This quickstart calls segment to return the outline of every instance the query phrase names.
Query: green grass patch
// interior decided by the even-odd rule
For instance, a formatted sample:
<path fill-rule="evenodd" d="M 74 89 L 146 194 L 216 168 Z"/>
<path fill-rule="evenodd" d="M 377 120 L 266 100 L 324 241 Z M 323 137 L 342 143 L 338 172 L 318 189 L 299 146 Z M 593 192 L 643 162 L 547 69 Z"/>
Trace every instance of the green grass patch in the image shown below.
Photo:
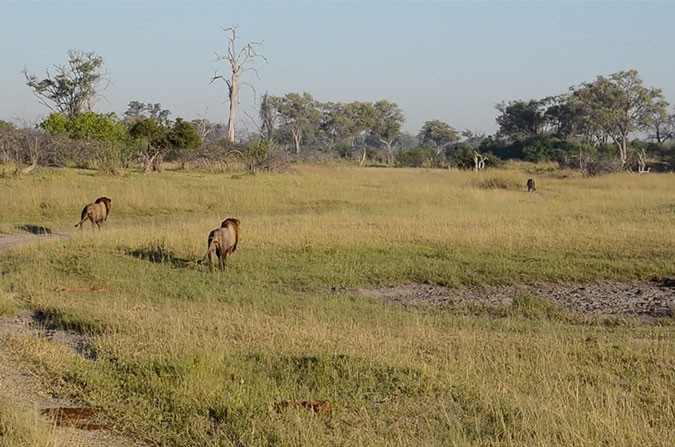
<path fill-rule="evenodd" d="M 0 252 L 0 315 L 30 309 L 49 331 L 71 331 L 83 339 L 81 348 L 29 334 L 3 334 L 0 354 L 36 374 L 47 391 L 100 409 L 108 427 L 133 441 L 166 446 L 240 445 L 353 445 L 376 446 L 421 445 L 495 446 L 667 445 L 675 435 L 675 326 L 665 321 L 649 324 L 622 318 L 607 322 L 571 314 L 535 294 L 516 297 L 512 306 L 486 308 L 403 306 L 360 296 L 354 289 L 417 283 L 451 286 L 506 285 L 551 281 L 641 281 L 675 274 L 672 205 L 675 201 L 672 175 L 563 177 L 539 170 L 537 194 L 523 194 L 529 173 L 510 165 L 506 171 L 479 173 L 405 169 L 365 169 L 329 165 L 296 167 L 292 173 L 233 176 L 176 171 L 160 174 L 113 177 L 75 170 L 42 170 L 36 176 L 1 176 L 0 194 L 14 199 L 0 208 L 0 229 L 26 234 L 26 225 L 69 234 L 67 238 L 49 238 Z M 241 240 L 225 271 L 212 273 L 199 261 L 205 255 L 207 234 L 228 216 L 242 221 Z M 48 433 L 26 421 L 26 412 L 0 406 L 0 425 L 7 434 L 8 421 L 23 419 L 6 439 L 19 446 L 54 444 Z M 72 229 L 83 206 L 102 194 L 114 199 L 110 217 L 102 231 Z M 333 410 L 322 414 L 291 402 L 330 401 Z"/>

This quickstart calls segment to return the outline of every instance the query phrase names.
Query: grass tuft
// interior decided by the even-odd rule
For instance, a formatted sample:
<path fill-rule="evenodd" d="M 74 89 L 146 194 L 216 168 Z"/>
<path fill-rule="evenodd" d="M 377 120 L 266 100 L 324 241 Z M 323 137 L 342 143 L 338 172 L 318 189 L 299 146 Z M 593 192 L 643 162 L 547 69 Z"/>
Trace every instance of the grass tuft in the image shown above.
<path fill-rule="evenodd" d="M 550 300 L 533 294 L 522 294 L 514 297 L 512 305 L 512 315 L 516 316 L 520 316 L 531 319 L 539 319 L 564 321 L 570 319 L 570 314 Z"/>

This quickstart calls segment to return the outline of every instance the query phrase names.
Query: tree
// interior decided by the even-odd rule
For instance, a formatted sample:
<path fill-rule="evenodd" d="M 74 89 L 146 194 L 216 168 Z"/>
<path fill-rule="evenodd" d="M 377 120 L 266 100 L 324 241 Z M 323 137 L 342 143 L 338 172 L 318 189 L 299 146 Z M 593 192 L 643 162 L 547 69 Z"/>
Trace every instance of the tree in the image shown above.
<path fill-rule="evenodd" d="M 540 134 L 544 130 L 546 125 L 545 108 L 545 100 L 538 100 L 532 99 L 528 101 L 521 101 L 523 100 L 504 102 L 500 103 L 496 107 L 500 114 L 495 120 L 499 126 L 499 134 L 514 140 L 518 140 Z"/>
<path fill-rule="evenodd" d="M 436 119 L 425 122 L 419 134 L 419 138 L 423 144 L 428 144 L 435 148 L 436 155 L 440 155 L 444 153 L 446 148 L 453 143 L 459 141 L 459 134 L 456 129 L 455 129 L 446 123 Z"/>
<path fill-rule="evenodd" d="M 59 134 L 68 135 L 68 126 L 70 119 L 64 114 L 55 112 L 50 114 L 47 118 L 40 123 L 39 126 L 46 131 L 53 134 Z"/>
<path fill-rule="evenodd" d="M 548 130 L 555 136 L 562 139 L 566 139 L 576 134 L 586 137 L 589 135 L 583 124 L 581 109 L 571 101 L 569 99 L 569 95 L 560 95 L 546 99 L 548 102 L 544 116 L 549 128 Z"/>
<path fill-rule="evenodd" d="M 74 117 L 68 118 L 62 113 L 52 113 L 39 125 L 52 137 L 52 144 L 59 147 L 56 152 L 62 163 L 75 163 L 80 166 L 93 164 L 98 167 L 102 167 L 110 173 L 116 173 L 125 167 L 131 155 L 132 149 L 128 144 L 128 133 L 125 125 L 118 118 L 115 113 L 99 114 L 92 112 L 85 112 Z"/>
<path fill-rule="evenodd" d="M 214 123 L 205 118 L 199 118 L 191 120 L 191 124 L 202 142 L 214 143 L 225 138 L 227 129 L 222 123 Z"/>
<path fill-rule="evenodd" d="M 228 76 L 215 74 L 212 78 L 211 82 L 218 80 L 222 80 L 227 86 L 229 106 L 228 131 L 228 141 L 234 142 L 235 136 L 235 117 L 239 100 L 239 95 L 241 83 L 239 78 L 246 70 L 251 70 L 258 74 L 255 69 L 248 67 L 249 64 L 254 63 L 256 59 L 262 59 L 267 61 L 265 57 L 258 53 L 257 49 L 262 46 L 262 42 L 249 42 L 241 48 L 237 50 L 237 26 L 226 28 L 221 28 L 226 32 L 230 32 L 227 54 L 223 55 L 216 54 L 216 61 L 227 61 L 230 68 L 230 72 Z M 250 86 L 255 91 L 250 84 L 242 84 Z"/>
<path fill-rule="evenodd" d="M 194 151 L 201 145 L 202 140 L 193 126 L 188 122 L 179 117 L 175 121 L 173 125 L 169 130 L 167 136 L 168 141 L 172 150 L 173 155 L 177 158 L 186 155 L 186 152 Z"/>
<path fill-rule="evenodd" d="M 124 114 L 125 120 L 128 123 L 132 123 L 138 120 L 147 119 L 155 120 L 161 125 L 165 127 L 170 127 L 170 121 L 169 117 L 171 113 L 168 109 L 163 109 L 160 103 L 147 103 L 147 104 L 137 101 L 131 101 L 128 106 L 127 110 Z"/>
<path fill-rule="evenodd" d="M 288 93 L 283 97 L 271 97 L 270 100 L 277 111 L 282 124 L 283 128 L 289 132 L 292 137 L 296 154 L 299 154 L 301 150 L 301 144 L 306 135 L 314 131 L 318 126 L 320 118 L 320 113 L 317 108 L 317 104 L 313 97 L 308 93 L 304 92 L 302 95 L 295 93 Z"/>
<path fill-rule="evenodd" d="M 391 103 L 385 100 L 380 100 L 373 105 L 374 113 L 374 117 L 372 121 L 371 134 L 385 145 L 387 160 L 387 164 L 393 164 L 394 159 L 393 152 L 393 145 L 400 132 L 405 119 L 402 111 L 396 103 Z"/>
<path fill-rule="evenodd" d="M 468 141 L 462 141 L 453 146 L 451 151 L 446 150 L 446 156 L 450 165 L 462 169 L 472 169 L 474 157 L 474 152 L 478 146 L 474 146 Z"/>
<path fill-rule="evenodd" d="M 655 116 L 666 118 L 667 103 L 660 89 L 645 87 L 636 70 L 629 70 L 612 74 L 608 77 L 598 76 L 595 82 L 589 83 L 584 83 L 578 88 L 572 88 L 571 101 L 581 109 L 584 122 L 590 127 L 600 132 L 613 141 L 618 149 L 621 166 L 625 168 L 628 160 L 628 146 L 630 134 L 636 131 L 645 131 L 653 127 Z"/>
<path fill-rule="evenodd" d="M 349 138 L 352 151 L 357 147 L 357 139 L 365 140 L 362 143 L 363 150 L 361 158 L 360 165 L 364 163 L 368 155 L 367 150 L 368 145 L 366 139 L 367 135 L 373 127 L 376 111 L 371 103 L 363 102 L 353 102 L 348 104 L 345 110 L 349 117 L 352 123 L 351 134 Z"/>
<path fill-rule="evenodd" d="M 86 112 L 71 118 L 66 117 L 63 113 L 52 113 L 39 126 L 51 133 L 59 133 L 67 135 L 70 139 L 87 140 L 112 141 L 119 141 L 123 139 L 126 133 L 124 126 L 117 117 L 115 113 L 99 114 L 92 112 Z"/>
<path fill-rule="evenodd" d="M 1 120 L 0 121 L 0 164 L 8 163 L 13 157 L 12 151 L 14 151 L 16 144 L 16 127 L 14 124 Z"/>
<path fill-rule="evenodd" d="M 164 154 L 169 145 L 168 134 L 168 129 L 160 124 L 157 120 L 147 118 L 136 120 L 129 130 L 129 134 L 137 140 L 140 149 L 139 154 L 143 167 L 144 172 L 157 171 L 161 170 L 161 164 L 163 160 Z"/>
<path fill-rule="evenodd" d="M 272 141 L 276 125 L 278 113 L 274 105 L 274 101 L 267 92 L 262 96 L 260 105 L 259 116 L 261 123 L 261 131 L 264 139 L 269 142 Z"/>
<path fill-rule="evenodd" d="M 334 146 L 338 144 L 348 145 L 352 152 L 355 147 L 357 138 L 363 135 L 365 131 L 371 127 L 374 110 L 368 113 L 368 104 L 360 102 L 353 102 L 349 103 L 329 103 L 321 104 L 321 119 L 320 128 L 321 134 L 330 146 Z"/>
<path fill-rule="evenodd" d="M 435 167 L 440 166 L 440 161 L 435 149 L 429 146 L 422 145 L 399 153 L 397 160 L 398 165 L 410 167 Z"/>
<path fill-rule="evenodd" d="M 28 73 L 27 69 L 22 70 L 28 84 L 41 103 L 54 112 L 62 113 L 70 118 L 85 112 L 91 112 L 95 103 L 98 98 L 100 82 L 105 79 L 105 75 L 100 71 L 103 65 L 103 58 L 93 52 L 88 52 L 68 50 L 69 61 L 68 65 L 55 65 L 56 74 L 53 78 L 47 69 L 47 78 L 40 80 L 36 75 Z"/>
<path fill-rule="evenodd" d="M 649 139 L 661 144 L 675 137 L 675 114 L 667 115 L 656 112 L 652 118 L 654 133 L 649 136 Z"/>
<path fill-rule="evenodd" d="M 483 141 L 487 138 L 484 132 L 475 130 L 476 131 L 472 131 L 466 128 L 461 134 L 464 139 L 463 142 L 468 144 L 470 146 L 475 149 L 479 147 Z"/>
<path fill-rule="evenodd" d="M 327 102 L 320 105 L 321 121 L 319 126 L 322 138 L 326 142 L 328 146 L 334 146 L 340 143 L 346 143 L 354 133 L 353 129 L 355 125 L 353 117 L 350 113 L 350 109 L 349 104 Z"/>

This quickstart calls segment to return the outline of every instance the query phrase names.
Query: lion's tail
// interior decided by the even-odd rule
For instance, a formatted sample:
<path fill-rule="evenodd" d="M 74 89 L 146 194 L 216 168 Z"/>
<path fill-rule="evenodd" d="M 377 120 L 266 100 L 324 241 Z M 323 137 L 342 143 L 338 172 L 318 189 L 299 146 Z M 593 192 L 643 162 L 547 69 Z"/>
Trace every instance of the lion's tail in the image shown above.
<path fill-rule="evenodd" d="M 77 224 L 75 224 L 75 227 L 82 227 L 83 223 L 89 218 L 91 218 L 88 211 L 87 207 L 85 207 L 82 212 L 81 215 L 81 221 Z"/>

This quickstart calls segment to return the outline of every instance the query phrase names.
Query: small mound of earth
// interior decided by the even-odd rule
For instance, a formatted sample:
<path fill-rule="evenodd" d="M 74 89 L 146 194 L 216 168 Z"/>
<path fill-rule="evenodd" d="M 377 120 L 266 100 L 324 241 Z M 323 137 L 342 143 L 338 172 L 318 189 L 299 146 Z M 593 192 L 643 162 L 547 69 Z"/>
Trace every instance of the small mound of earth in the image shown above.
<path fill-rule="evenodd" d="M 598 316 L 602 315 L 633 316 L 655 318 L 672 317 L 675 313 L 675 289 L 667 279 L 659 282 L 631 283 L 613 283 L 609 282 L 585 284 L 573 283 L 549 283 L 509 286 L 495 286 L 468 288 L 452 288 L 421 284 L 410 284 L 394 287 L 371 289 L 359 289 L 358 292 L 366 296 L 407 305 L 414 304 L 448 305 L 466 303 L 490 306 L 510 306 L 516 296 L 533 295 L 548 299 L 562 308 L 588 315 Z"/>

